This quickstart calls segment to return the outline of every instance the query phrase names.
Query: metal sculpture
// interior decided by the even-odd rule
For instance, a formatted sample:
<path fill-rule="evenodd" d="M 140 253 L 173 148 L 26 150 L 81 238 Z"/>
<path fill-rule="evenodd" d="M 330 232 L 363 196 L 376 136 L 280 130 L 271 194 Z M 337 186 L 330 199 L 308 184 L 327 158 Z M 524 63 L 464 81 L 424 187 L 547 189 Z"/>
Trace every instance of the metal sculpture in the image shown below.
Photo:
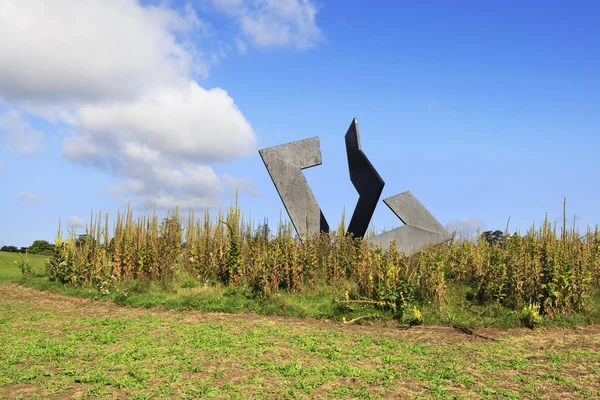
<path fill-rule="evenodd" d="M 345 136 L 346 148 L 350 178 L 354 186 L 359 194 L 359 198 L 348 227 L 347 232 L 355 237 L 363 237 L 367 231 L 371 219 L 383 190 L 385 184 L 362 150 L 361 146 L 357 119 L 354 118 Z"/>
<path fill-rule="evenodd" d="M 370 243 L 387 247 L 393 239 L 399 251 L 403 252 L 408 255 L 417 253 L 428 245 L 438 245 L 451 239 L 451 235 L 447 231 L 437 220 L 419 201 L 409 190 L 400 194 L 384 199 L 383 201 L 405 225 L 383 233 L 370 239 Z"/>
<path fill-rule="evenodd" d="M 302 238 L 309 234 L 324 232 L 329 232 L 329 226 L 301 170 L 322 164 L 319 137 L 307 139 L 259 150 L 260 155 L 267 169 L 298 235 Z M 437 245 L 451 239 L 451 235 L 415 197 L 410 191 L 384 199 L 385 203 L 405 225 L 371 238 L 370 242 L 376 246 L 388 247 L 391 241 L 395 241 L 399 251 L 409 254 L 416 254 L 428 245 Z M 364 237 L 385 184 L 361 148 L 357 119 L 354 118 L 345 136 L 350 178 L 360 196 L 352 216 L 347 232 L 356 237 Z"/>
<path fill-rule="evenodd" d="M 259 150 L 260 155 L 267 169 L 298 235 L 302 238 L 311 233 L 329 232 L 329 226 L 301 170 L 322 164 L 319 137 L 311 138 L 282 145 Z"/>

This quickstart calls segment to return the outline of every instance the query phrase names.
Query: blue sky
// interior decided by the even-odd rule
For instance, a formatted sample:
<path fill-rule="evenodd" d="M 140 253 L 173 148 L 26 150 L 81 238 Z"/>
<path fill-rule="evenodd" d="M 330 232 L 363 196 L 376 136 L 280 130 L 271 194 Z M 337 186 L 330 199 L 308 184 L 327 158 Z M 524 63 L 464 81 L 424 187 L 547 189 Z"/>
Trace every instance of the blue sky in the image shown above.
<path fill-rule="evenodd" d="M 304 171 L 308 181 L 330 225 L 337 225 L 344 206 L 350 216 L 358 197 L 349 178 L 343 137 L 352 119 L 357 116 L 363 149 L 386 183 L 382 199 L 409 189 L 443 225 L 470 233 L 476 228 L 503 230 L 510 216 L 510 230 L 526 230 L 533 222 L 561 220 L 563 199 L 566 195 L 569 221 L 575 216 L 580 229 L 600 223 L 597 155 L 600 142 L 600 5 L 596 2 L 527 1 L 395 2 L 280 0 L 208 0 L 184 2 L 103 1 L 82 6 L 75 0 L 54 3 L 32 0 L 3 0 L 0 8 L 0 176 L 3 182 L 0 203 L 0 244 L 29 245 L 35 239 L 53 240 L 59 218 L 81 228 L 81 222 L 100 209 L 113 215 L 129 201 L 140 214 L 156 202 L 161 210 L 174 206 L 205 208 L 228 207 L 237 184 L 243 209 L 256 220 L 276 222 L 283 207 L 257 150 L 318 135 L 324 164 Z M 381 201 L 372 220 L 376 229 L 396 227 L 400 223 Z"/>

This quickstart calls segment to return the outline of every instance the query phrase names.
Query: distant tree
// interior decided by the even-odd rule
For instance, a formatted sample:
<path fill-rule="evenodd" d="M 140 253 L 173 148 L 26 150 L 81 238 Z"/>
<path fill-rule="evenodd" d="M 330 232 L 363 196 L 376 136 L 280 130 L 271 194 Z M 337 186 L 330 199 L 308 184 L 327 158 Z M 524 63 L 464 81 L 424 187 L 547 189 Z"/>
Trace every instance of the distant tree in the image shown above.
<path fill-rule="evenodd" d="M 54 246 L 54 245 L 45 240 L 35 240 L 29 248 L 27 248 L 28 253 L 35 254 L 44 255 L 48 255 L 48 256 L 53 254 Z"/>
<path fill-rule="evenodd" d="M 19 249 L 15 246 L 5 246 L 7 245 L 0 247 L 0 251 L 7 252 L 19 252 Z"/>
<path fill-rule="evenodd" d="M 79 234 L 76 240 L 76 247 L 78 247 L 78 248 L 82 246 L 87 242 L 90 241 L 91 243 L 94 239 L 90 236 L 86 234 Z"/>
<path fill-rule="evenodd" d="M 504 234 L 503 232 L 499 230 L 494 230 L 496 231 L 486 231 L 481 234 L 481 237 L 491 245 L 498 244 L 502 246 L 504 242 Z"/>
<path fill-rule="evenodd" d="M 258 225 L 255 231 L 255 238 L 259 238 L 259 237 L 265 240 L 269 239 L 271 235 L 271 231 L 267 221 L 265 220 L 266 221 L 262 224 L 258 224 Z"/>

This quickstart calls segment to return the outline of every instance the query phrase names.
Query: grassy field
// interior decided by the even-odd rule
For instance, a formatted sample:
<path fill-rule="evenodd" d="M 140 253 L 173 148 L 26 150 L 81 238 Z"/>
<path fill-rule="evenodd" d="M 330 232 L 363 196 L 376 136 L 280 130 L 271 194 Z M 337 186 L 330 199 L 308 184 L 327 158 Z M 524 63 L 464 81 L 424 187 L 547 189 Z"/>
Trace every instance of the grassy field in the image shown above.
<path fill-rule="evenodd" d="M 417 327 L 403 330 L 382 325 L 361 326 L 323 320 L 266 317 L 247 313 L 229 314 L 120 307 L 112 303 L 64 296 L 23 287 L 4 281 L 0 288 L 0 398 L 229 398 L 362 398 L 549 398 L 600 398 L 600 327 L 499 330 L 483 329 L 470 336 L 451 328 Z"/>
<path fill-rule="evenodd" d="M 15 260 L 20 260 L 22 255 L 23 258 L 28 257 L 29 260 L 32 266 L 40 270 L 45 268 L 46 256 L 36 255 L 27 255 L 27 256 L 16 253 L 4 252 L 0 252 L 0 280 L 8 278 L 16 278 L 22 276 L 21 271 L 17 265 L 15 265 Z"/>
<path fill-rule="evenodd" d="M 120 283 L 103 285 L 101 290 L 97 287 L 87 288 L 53 282 L 45 278 L 18 279 L 19 284 L 42 291 L 82 298 L 112 302 L 118 305 L 145 308 L 159 308 L 177 311 L 194 310 L 208 312 L 243 313 L 250 312 L 266 316 L 277 316 L 333 320 L 337 321 L 358 319 L 357 323 L 368 324 L 377 321 L 397 326 L 409 324 L 414 315 L 411 309 L 407 310 L 402 320 L 396 320 L 393 313 L 368 304 L 347 304 L 338 302 L 344 298 L 345 285 L 320 287 L 293 294 L 283 291 L 265 298 L 261 298 L 246 288 L 234 286 L 205 286 L 188 279 L 169 281 L 131 280 Z M 488 328 L 492 327 L 505 329 L 522 327 L 521 314 L 494 302 L 479 304 L 465 298 L 466 287 L 450 284 L 447 289 L 446 302 L 440 304 L 432 303 L 419 305 L 422 324 L 433 326 L 466 327 L 472 329 Z M 588 301 L 589 307 L 578 313 L 564 313 L 550 318 L 541 316 L 537 327 L 571 327 L 597 324 L 600 320 L 600 291 L 595 291 Z"/>

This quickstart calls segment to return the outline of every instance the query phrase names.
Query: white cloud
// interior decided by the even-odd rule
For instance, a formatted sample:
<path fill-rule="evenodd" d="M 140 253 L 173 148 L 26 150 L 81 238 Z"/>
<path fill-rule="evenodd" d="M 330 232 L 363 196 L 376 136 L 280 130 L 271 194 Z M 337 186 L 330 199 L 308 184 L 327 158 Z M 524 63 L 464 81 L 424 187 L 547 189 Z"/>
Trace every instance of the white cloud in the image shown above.
<path fill-rule="evenodd" d="M 485 228 L 485 224 L 481 219 L 470 217 L 459 220 L 450 220 L 446 225 L 446 229 L 451 233 L 456 231 L 456 233 L 463 237 L 467 237 L 477 233 L 477 230 L 483 231 Z"/>
<path fill-rule="evenodd" d="M 6 166 L 6 164 L 4 162 L 0 161 L 0 171 L 4 169 Z"/>
<path fill-rule="evenodd" d="M 223 187 L 221 180 L 214 172 L 211 167 L 184 162 L 180 163 L 170 161 L 166 159 L 161 159 L 154 163 L 145 163 L 141 161 L 130 160 L 129 163 L 115 166 L 116 172 L 123 180 L 120 184 L 104 187 L 106 191 L 126 201 L 132 197 L 138 198 L 141 206 L 145 208 L 151 208 L 155 203 L 158 208 L 172 208 L 176 205 L 187 208 L 188 207 L 198 208 L 218 206 Z"/>
<path fill-rule="evenodd" d="M 63 140 L 63 153 L 72 161 L 99 167 L 119 178 L 120 182 L 104 189 L 113 195 L 129 200 L 136 198 L 144 205 L 171 207 L 175 204 L 199 208 L 217 205 L 231 184 L 231 178 L 217 176 L 210 165 L 253 154 L 256 138 L 251 126 L 227 93 L 219 88 L 207 90 L 197 84 L 194 77 L 207 75 L 211 64 L 217 61 L 220 55 L 205 54 L 193 45 L 206 33 L 206 26 L 188 4 L 183 12 L 155 6 L 141 6 L 136 0 L 64 0 L 52 2 L 45 0 L 1 0 L 0 8 L 0 100 L 12 107 L 11 122 L 25 122 L 20 127 L 32 137 L 36 134 L 20 116 L 26 113 L 67 124 L 71 133 Z M 253 191 L 251 182 L 244 186 Z"/>
<path fill-rule="evenodd" d="M 33 202 L 44 203 L 51 202 L 52 200 L 48 198 L 44 198 L 35 192 L 21 192 L 18 197 L 19 202 L 20 201 L 27 202 Z"/>
<path fill-rule="evenodd" d="M 85 230 L 86 226 L 86 224 L 84 220 L 76 216 L 72 216 L 67 219 L 67 229 L 77 230 L 78 229 Z"/>
<path fill-rule="evenodd" d="M 79 133 L 65 141 L 64 146 L 65 152 L 69 157 L 74 158 L 94 156 L 99 153 L 104 155 L 106 149 L 121 151 L 123 157 L 144 161 L 157 161 L 160 156 L 183 158 L 192 161 L 210 162 L 226 160 L 228 158 L 249 155 L 255 144 L 255 137 L 251 126 L 235 105 L 233 99 L 222 89 L 205 90 L 194 82 L 190 82 L 185 86 L 168 88 L 150 93 L 135 101 L 88 105 L 81 107 L 78 117 L 79 125 Z"/>
<path fill-rule="evenodd" d="M 199 208 L 216 206 L 226 187 L 231 185 L 231 177 L 220 178 L 207 163 L 227 161 L 232 158 L 249 155 L 254 148 L 256 139 L 251 127 L 226 92 L 220 89 L 206 90 L 191 81 L 186 88 L 172 89 L 147 95 L 134 102 L 83 106 L 79 112 L 79 132 L 63 141 L 64 154 L 71 160 L 90 163 L 110 171 L 123 179 L 122 183 L 105 188 L 108 192 L 124 198 L 138 197 L 143 207 L 151 207 L 155 201 L 158 207 L 171 208 L 177 204 L 183 207 L 192 206 Z M 253 190 L 250 182 L 241 190 Z"/>
<path fill-rule="evenodd" d="M 3 0 L 0 5 L 0 93 L 6 100 L 32 101 L 63 101 L 69 103 L 83 101 L 130 99 L 156 87 L 173 84 L 195 72 L 206 76 L 209 66 L 202 54 L 187 42 L 183 43 L 177 41 L 176 34 L 196 33 L 200 22 L 189 7 L 184 16 L 166 8 L 143 7 L 133 0 L 63 0 L 59 1 L 37 0 Z"/>
<path fill-rule="evenodd" d="M 256 47 L 280 47 L 293 46 L 300 50 L 313 47 L 323 39 L 323 35 L 315 20 L 317 9 L 310 0 L 260 0 L 256 1 L 246 0 L 212 0 L 213 4 L 219 9 L 234 17 L 240 25 L 243 34 L 250 39 Z M 238 49 L 245 50 L 245 48 L 238 43 Z"/>
<path fill-rule="evenodd" d="M 22 117 L 20 112 L 14 109 L 10 109 L 5 112 L 0 114 L 0 134 L 4 134 L 4 144 L 7 149 L 14 152 L 24 154 L 31 154 L 39 152 L 43 150 L 43 146 L 44 134 L 41 132 L 31 127 L 29 123 Z"/>

